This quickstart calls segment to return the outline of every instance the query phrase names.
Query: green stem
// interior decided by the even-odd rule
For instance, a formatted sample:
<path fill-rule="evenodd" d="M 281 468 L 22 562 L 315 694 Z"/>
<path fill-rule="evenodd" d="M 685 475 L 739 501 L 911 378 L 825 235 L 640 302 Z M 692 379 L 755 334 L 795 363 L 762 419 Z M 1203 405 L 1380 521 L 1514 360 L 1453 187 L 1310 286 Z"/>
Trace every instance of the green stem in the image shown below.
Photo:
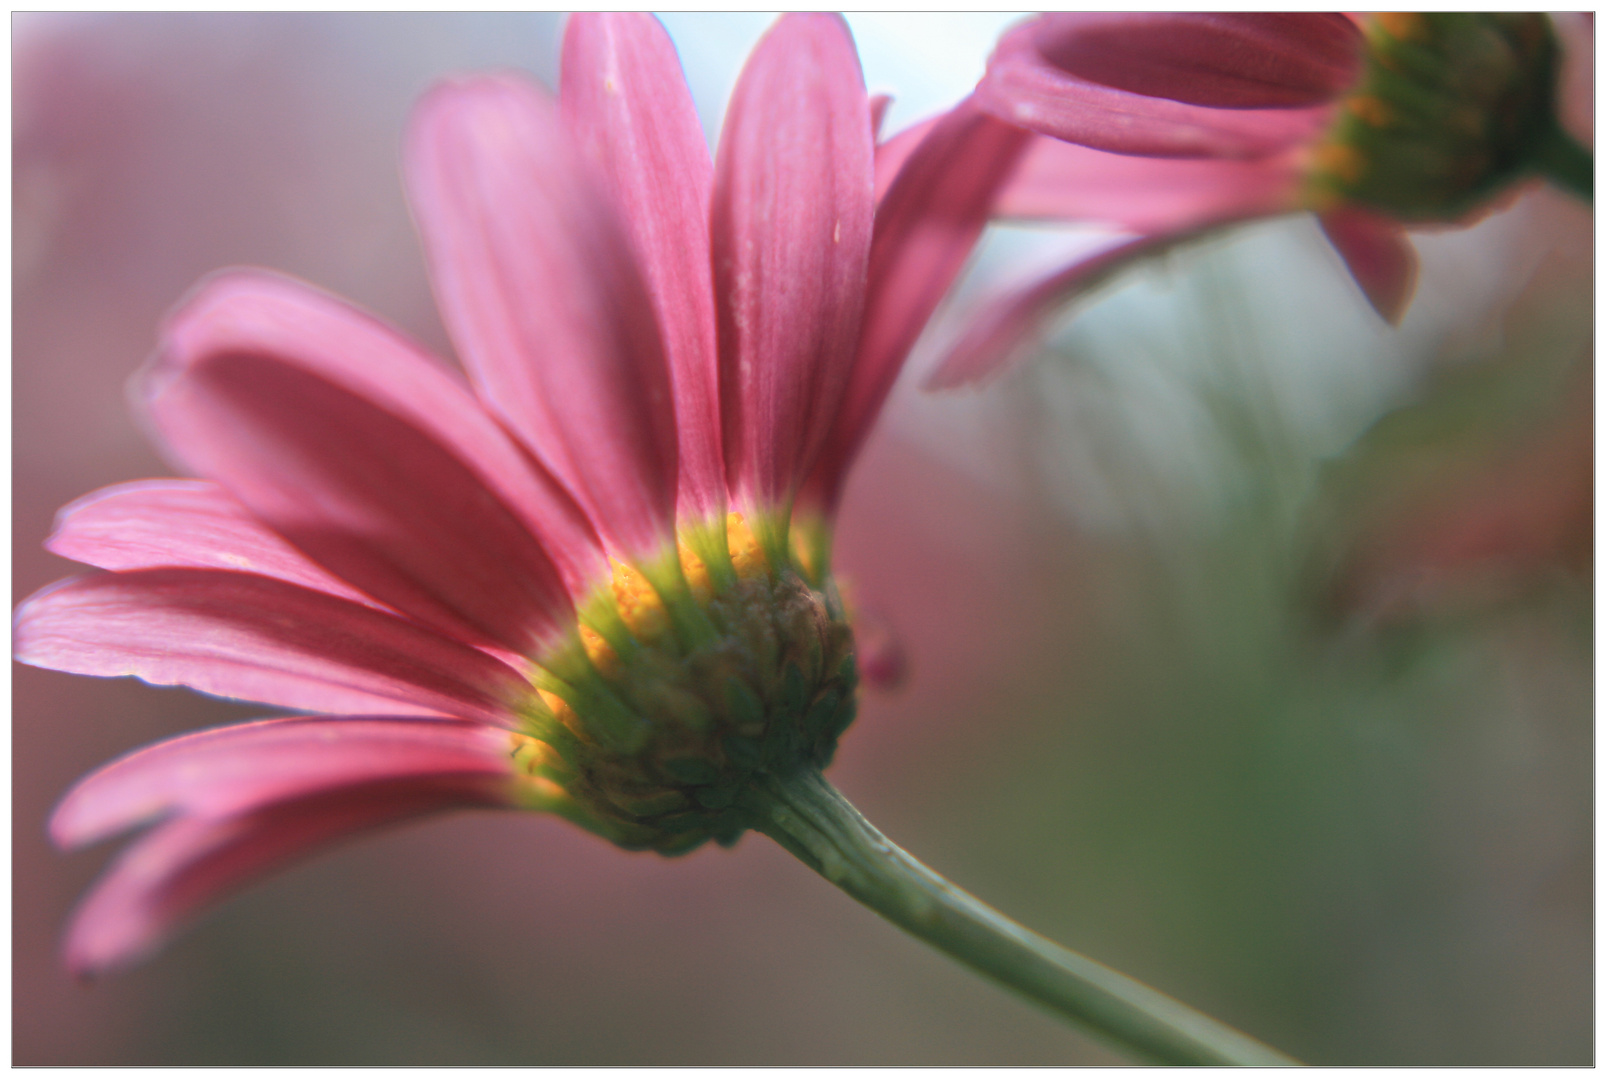
<path fill-rule="evenodd" d="M 1573 139 L 1554 121 L 1536 139 L 1531 160 L 1537 170 L 1560 187 L 1584 200 L 1588 204 L 1593 202 L 1593 154 Z"/>
<path fill-rule="evenodd" d="M 755 829 L 765 833 L 832 883 L 906 931 L 1128 1051 L 1164 1064 L 1298 1065 L 1297 1061 L 1151 988 L 1023 928 L 938 876 L 885 838 L 818 773 L 803 771 L 788 777 L 764 776 L 744 799 Z"/>

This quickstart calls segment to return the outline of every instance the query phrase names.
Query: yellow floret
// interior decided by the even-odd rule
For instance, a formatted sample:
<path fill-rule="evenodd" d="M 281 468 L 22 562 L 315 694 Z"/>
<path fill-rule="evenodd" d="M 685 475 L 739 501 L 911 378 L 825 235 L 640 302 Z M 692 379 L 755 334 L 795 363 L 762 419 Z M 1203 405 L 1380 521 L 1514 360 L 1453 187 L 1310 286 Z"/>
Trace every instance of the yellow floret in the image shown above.
<path fill-rule="evenodd" d="M 1420 36 L 1425 36 L 1426 23 L 1421 14 L 1413 12 L 1380 12 L 1373 15 L 1374 21 L 1387 33 L 1398 40 L 1411 40 Z"/>
<path fill-rule="evenodd" d="M 678 555 L 683 574 L 694 597 L 698 602 L 706 604 L 713 596 L 713 584 L 706 563 L 683 541 L 677 541 Z"/>
<path fill-rule="evenodd" d="M 600 633 L 582 623 L 579 627 L 579 633 L 582 645 L 588 657 L 598 672 L 606 677 L 617 676 L 622 668 L 617 654 Z"/>
<path fill-rule="evenodd" d="M 556 718 L 567 727 L 572 727 L 576 722 L 575 714 L 569 704 L 562 698 L 546 690 L 537 688 L 537 693 Z M 546 746 L 533 739 L 528 740 L 538 746 Z M 516 734 L 512 737 L 517 739 L 529 737 Z"/>
<path fill-rule="evenodd" d="M 651 641 L 663 633 L 669 626 L 668 614 L 659 595 L 643 574 L 614 559 L 611 587 L 613 596 L 621 618 L 636 637 L 644 641 Z"/>
<path fill-rule="evenodd" d="M 1361 179 L 1366 170 L 1366 160 L 1364 154 L 1352 147 L 1337 143 L 1330 143 L 1319 148 L 1315 155 L 1315 164 L 1318 169 L 1328 173 L 1348 185 L 1353 185 Z"/>
<path fill-rule="evenodd" d="M 741 513 L 732 512 L 727 515 L 727 539 L 730 552 L 737 574 L 744 578 L 753 578 L 765 575 L 768 571 L 768 565 L 762 548 Z"/>
<path fill-rule="evenodd" d="M 1389 106 L 1379 98 L 1369 95 L 1358 95 L 1347 100 L 1347 108 L 1362 121 L 1370 126 L 1378 128 L 1386 127 L 1393 121 L 1393 113 Z"/>

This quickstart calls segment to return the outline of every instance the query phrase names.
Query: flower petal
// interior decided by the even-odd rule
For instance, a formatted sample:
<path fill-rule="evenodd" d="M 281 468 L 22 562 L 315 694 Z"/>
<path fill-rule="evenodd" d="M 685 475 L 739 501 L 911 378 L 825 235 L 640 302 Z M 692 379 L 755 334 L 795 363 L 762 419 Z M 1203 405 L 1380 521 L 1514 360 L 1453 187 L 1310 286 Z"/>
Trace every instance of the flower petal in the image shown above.
<path fill-rule="evenodd" d="M 100 568 L 119 571 L 160 567 L 200 567 L 234 570 L 270 577 L 367 605 L 373 602 L 323 570 L 262 525 L 218 485 L 202 480 L 160 479 L 111 486 L 86 495 L 61 510 L 45 548 L 58 555 Z"/>
<path fill-rule="evenodd" d="M 1304 164 L 1298 151 L 1251 160 L 1193 159 L 1165 160 L 1105 152 L 1040 136 L 1033 140 L 994 207 L 997 218 L 1044 219 L 1108 225 L 1140 233 L 1158 233 L 1194 229 L 1209 221 L 1263 216 L 1296 210 Z"/>
<path fill-rule="evenodd" d="M 299 284 L 263 274 L 233 274 L 209 281 L 167 324 L 161 351 L 143 375 L 142 389 L 162 438 L 191 469 L 220 483 L 258 518 L 316 561 L 362 591 L 448 634 L 531 653 L 569 620 L 571 608 L 564 581 L 596 580 L 601 554 L 568 496 L 529 463 L 458 381 L 394 333 L 342 304 Z"/>
<path fill-rule="evenodd" d="M 542 90 L 514 77 L 481 77 L 440 84 L 416 107 L 410 124 L 405 165 L 410 192 L 445 321 L 482 398 L 571 491 L 614 552 L 629 557 L 649 555 L 672 541 L 677 484 L 676 430 L 671 381 L 650 299 L 618 216 Z"/>
<path fill-rule="evenodd" d="M 735 493 L 752 504 L 786 505 L 822 443 L 846 386 L 859 326 L 873 216 L 874 182 L 870 116 L 852 36 L 839 16 L 809 14 L 783 16 L 758 45 L 744 67 L 728 109 L 717 160 L 712 234 L 721 355 L 721 395 L 727 475 Z"/>
<path fill-rule="evenodd" d="M 1325 104 L 1352 87 L 1361 73 L 1362 34 L 1348 18 L 1332 13 L 1066 12 L 1044 15 L 1036 21 L 1032 39 L 1042 57 L 1068 75 L 1132 93 L 1220 109 L 1289 108 Z"/>
<path fill-rule="evenodd" d="M 515 670 L 485 653 L 375 609 L 270 578 L 221 570 L 168 568 L 93 575 L 67 580 L 37 594 L 19 607 L 13 633 L 17 659 L 39 667 L 98 676 L 133 675 L 156 685 L 184 685 L 207 693 L 293 708 L 332 712 L 381 712 L 456 716 L 506 726 L 511 705 L 528 693 L 528 684 Z"/>
<path fill-rule="evenodd" d="M 853 627 L 857 668 L 865 686 L 872 691 L 887 693 L 900 689 L 908 679 L 910 663 L 902 640 L 891 624 L 874 611 L 862 609 L 855 614 Z"/>
<path fill-rule="evenodd" d="M 877 144 L 874 154 L 875 184 L 875 195 L 878 207 L 905 163 L 938 121 L 950 114 L 945 113 L 906 128 L 895 135 Z"/>
<path fill-rule="evenodd" d="M 1194 234 L 1177 234 L 1120 241 L 1022 288 L 1007 291 L 981 303 L 967 320 L 965 333 L 933 371 L 926 384 L 927 390 L 949 389 L 983 382 L 1013 365 L 1038 344 L 1047 323 L 1065 311 L 1066 306 L 1128 268 L 1133 262 L 1194 238 Z"/>
<path fill-rule="evenodd" d="M 928 389 L 952 388 L 981 381 L 1007 368 L 1035 343 L 1045 324 L 1076 299 L 1101 285 L 1134 262 L 1195 238 L 1208 230 L 1297 209 L 1301 166 L 1299 150 L 1255 160 L 1161 160 L 1111 153 L 1041 137 L 1034 139 L 995 204 L 996 216 L 1046 218 L 1112 226 L 1141 235 L 1110 245 L 1026 287 L 1010 290 L 980 304 L 963 337 L 953 346 L 928 379 Z"/>
<path fill-rule="evenodd" d="M 872 94 L 868 100 L 868 107 L 870 115 L 873 141 L 880 141 L 880 133 L 888 111 L 893 101 L 892 96 L 885 94 Z"/>
<path fill-rule="evenodd" d="M 1325 233 L 1346 264 L 1363 293 L 1380 316 L 1393 325 L 1398 325 L 1408 306 L 1415 288 L 1418 265 L 1416 253 L 1404 229 L 1398 222 L 1356 207 L 1345 206 L 1319 215 L 1319 221 Z"/>
<path fill-rule="evenodd" d="M 709 242 L 709 215 L 714 167 L 674 46 L 656 18 L 643 13 L 578 13 L 570 15 L 564 39 L 560 108 L 579 144 L 608 180 L 651 296 L 672 376 L 679 441 L 679 501 L 684 514 L 723 521 L 726 482 L 720 444 L 718 365 Z"/>
<path fill-rule="evenodd" d="M 828 514 L 835 508 L 846 472 L 892 387 L 908 353 L 969 256 L 987 222 L 996 193 L 1009 178 L 1030 135 L 976 109 L 967 101 L 940 119 L 906 161 L 878 207 L 870 255 L 865 309 L 855 364 L 846 394 L 809 481 L 807 501 L 817 501 Z"/>
<path fill-rule="evenodd" d="M 55 844 L 66 849 L 87 846 L 172 813 L 218 819 L 336 787 L 414 776 L 479 773 L 505 777 L 509 770 L 510 735 L 506 730 L 466 721 L 357 717 L 298 717 L 259 721 L 195 732 L 142 748 L 96 770 L 76 783 L 53 812 L 48 829 Z"/>
<path fill-rule="evenodd" d="M 259 877 L 359 833 L 428 814 L 469 807 L 510 806 L 508 777 L 471 772 L 402 777 L 358 786 L 341 787 L 224 819 L 183 817 L 160 826 L 126 849 L 75 912 L 65 945 L 66 962 L 75 974 L 85 976 L 128 965 L 152 953 L 164 940 L 199 911 Z"/>
<path fill-rule="evenodd" d="M 1001 119 L 1052 137 L 1118 153 L 1164 157 L 1260 157 L 1312 139 L 1329 125 L 1332 107 L 1325 104 L 1302 108 L 1216 108 L 1132 92 L 1080 78 L 1056 66 L 1038 47 L 1043 21 L 1033 19 L 1003 36 L 975 93 L 978 104 Z"/>

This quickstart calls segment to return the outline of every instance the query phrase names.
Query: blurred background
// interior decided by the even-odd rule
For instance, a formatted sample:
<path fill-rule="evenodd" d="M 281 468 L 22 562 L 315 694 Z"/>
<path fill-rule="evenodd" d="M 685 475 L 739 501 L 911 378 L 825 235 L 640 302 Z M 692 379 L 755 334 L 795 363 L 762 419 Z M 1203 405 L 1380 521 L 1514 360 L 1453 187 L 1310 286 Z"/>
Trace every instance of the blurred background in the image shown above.
<path fill-rule="evenodd" d="M 1416 234 L 1424 265 L 1416 302 L 1398 331 L 1377 321 L 1310 220 L 1275 221 L 1182 251 L 1123 279 L 1067 316 L 1042 356 L 981 389 L 931 396 L 918 385 L 971 294 L 1090 236 L 1077 230 L 994 229 L 952 308 L 923 341 L 849 487 L 838 548 L 857 600 L 895 633 L 910 660 L 903 688 L 867 697 L 830 776 L 895 841 L 1009 915 L 1316 1064 L 1588 1064 L 1592 1059 L 1592 218 L 1588 209 L 1536 187 L 1470 228 Z M 1119 1059 L 868 914 L 759 836 L 675 860 L 623 853 L 554 819 L 484 813 L 439 819 L 349 845 L 249 890 L 139 969 L 86 986 L 68 979 L 55 952 L 68 914 L 115 845 L 63 856 L 44 840 L 49 808 L 78 775 L 149 740 L 266 712 L 185 692 L 13 666 L 13 1064 L 1075 1064 Z M 356 300 L 449 357 L 399 187 L 399 139 L 409 103 L 437 76 L 462 69 L 517 68 L 552 86 L 562 25 L 555 15 L 281 15 L 13 16 L 13 591 L 17 601 L 76 568 L 40 549 L 56 508 L 97 486 L 170 472 L 129 417 L 123 385 L 152 348 L 157 321 L 200 276 L 231 263 L 273 266 Z M 974 82 L 1007 15 L 851 16 L 871 89 L 896 94 L 889 133 L 958 99 Z M 711 138 L 738 68 L 769 16 L 667 16 Z"/>

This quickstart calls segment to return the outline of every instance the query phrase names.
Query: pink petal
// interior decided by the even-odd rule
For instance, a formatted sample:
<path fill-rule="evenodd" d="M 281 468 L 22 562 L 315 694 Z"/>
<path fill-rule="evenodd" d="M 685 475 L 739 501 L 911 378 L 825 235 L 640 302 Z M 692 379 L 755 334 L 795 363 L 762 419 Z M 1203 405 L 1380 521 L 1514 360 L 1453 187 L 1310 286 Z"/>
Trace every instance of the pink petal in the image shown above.
<path fill-rule="evenodd" d="M 945 113 L 907 128 L 876 146 L 874 158 L 875 182 L 875 195 L 878 206 L 906 161 L 938 121 L 949 114 Z"/>
<path fill-rule="evenodd" d="M 308 560 L 276 534 L 266 529 L 223 489 L 207 481 L 164 479 L 141 481 L 105 488 L 83 497 L 61 510 L 45 547 L 57 555 L 108 570 L 128 570 L 161 567 L 200 567 L 241 571 L 274 578 L 361 603 L 373 602 Z"/>
<path fill-rule="evenodd" d="M 880 133 L 888 111 L 892 103 L 892 96 L 885 94 L 872 94 L 868 101 L 873 141 L 880 139 Z"/>
<path fill-rule="evenodd" d="M 1192 229 L 1214 220 L 1266 216 L 1298 209 L 1298 192 L 1305 165 L 1299 151 L 1252 160 L 1167 160 L 1104 152 L 1040 136 L 1033 140 L 995 205 L 995 217 L 1056 220 L 1105 225 L 1146 234 Z"/>
<path fill-rule="evenodd" d="M 676 432 L 671 380 L 651 302 L 626 235 L 594 171 L 575 146 L 544 92 L 515 77 L 479 77 L 438 85 L 416 108 L 409 128 L 405 166 L 409 188 L 445 321 L 483 399 L 575 496 L 607 543 L 625 557 L 647 555 L 672 542 L 677 488 Z"/>
<path fill-rule="evenodd" d="M 19 607 L 13 632 L 16 659 L 39 667 L 98 676 L 135 676 L 156 685 L 184 685 L 207 693 L 293 708 L 340 713 L 377 712 L 457 716 L 506 726 L 511 708 L 528 693 L 528 684 L 516 671 L 485 653 L 375 609 L 265 577 L 219 570 L 174 568 L 130 571 L 69 579 L 39 593 Z"/>
<path fill-rule="evenodd" d="M 996 193 L 1007 182 L 1030 135 L 963 103 L 937 123 L 904 164 L 878 207 L 869 263 L 866 304 L 857 353 L 849 387 L 808 485 L 810 497 L 829 513 L 835 507 L 846 472 L 887 397 L 914 342 L 965 263 L 985 227 Z"/>
<path fill-rule="evenodd" d="M 1009 291 L 983 302 L 967 322 L 967 331 L 933 371 L 926 384 L 927 389 L 949 389 L 982 382 L 1006 370 L 1038 345 L 1047 323 L 1064 312 L 1066 306 L 1129 267 L 1133 262 L 1194 238 L 1195 234 L 1173 234 L 1119 242 L 1025 287 Z"/>
<path fill-rule="evenodd" d="M 202 910 L 259 877 L 356 834 L 428 814 L 469 807 L 503 807 L 510 804 L 508 777 L 472 772 L 404 777 L 333 790 L 261 808 L 253 813 L 221 819 L 183 817 L 162 825 L 126 849 L 75 912 L 64 947 L 70 970 L 82 976 L 126 966 L 150 954 L 179 927 Z"/>
<path fill-rule="evenodd" d="M 600 553 L 578 512 L 560 489 L 530 465 L 457 380 L 387 328 L 302 285 L 263 274 L 232 274 L 209 281 L 168 323 L 161 351 L 143 377 L 142 389 L 161 435 L 189 468 L 219 482 L 258 518 L 316 561 L 362 591 L 452 636 L 488 641 L 522 653 L 536 649 L 570 619 L 570 597 L 552 556 L 560 557 L 571 580 L 599 573 Z"/>
<path fill-rule="evenodd" d="M 888 693 L 900 689 L 907 680 L 910 666 L 907 653 L 902 641 L 891 625 L 875 612 L 860 610 L 855 614 L 853 626 L 857 669 L 864 685 L 874 691 Z"/>
<path fill-rule="evenodd" d="M 658 21 L 648 14 L 581 13 L 570 16 L 564 39 L 560 108 L 577 140 L 609 182 L 653 302 L 673 380 L 680 460 L 679 501 L 684 514 L 724 520 L 725 480 L 720 444 L 718 365 L 709 241 L 709 216 L 713 171 L 708 148 L 673 45 Z"/>
<path fill-rule="evenodd" d="M 927 382 L 928 388 L 951 388 L 984 380 L 1007 368 L 1037 343 L 1045 324 L 1076 298 L 1103 284 L 1131 263 L 1190 240 L 1211 229 L 1297 209 L 1302 164 L 1300 151 L 1254 160 L 1164 160 L 1109 153 L 1041 137 L 1033 140 L 994 206 L 996 216 L 1048 218 L 1111 226 L 1142 234 L 1095 253 L 1027 287 L 1011 290 L 981 304 L 962 339 L 949 351 Z"/>
<path fill-rule="evenodd" d="M 867 100 L 851 36 L 840 16 L 812 14 L 783 16 L 758 45 L 743 70 L 728 109 L 719 151 L 712 231 L 720 336 L 724 444 L 728 478 L 737 495 L 761 506 L 786 506 L 823 441 L 846 385 L 859 327 L 874 206 L 871 128 Z"/>
<path fill-rule="evenodd" d="M 1398 222 L 1356 207 L 1345 206 L 1318 215 L 1320 224 L 1371 305 L 1388 323 L 1398 325 L 1408 306 L 1415 288 L 1418 265 L 1416 253 L 1404 229 Z"/>
<path fill-rule="evenodd" d="M 49 828 L 53 841 L 62 848 L 80 848 L 173 813 L 217 819 L 239 815 L 261 807 L 329 789 L 403 777 L 475 773 L 505 777 L 509 770 L 509 733 L 503 729 L 465 721 L 348 717 L 300 717 L 260 721 L 196 732 L 139 749 L 91 773 L 76 783 L 53 812 Z"/>
<path fill-rule="evenodd" d="M 1041 56 L 1067 75 L 1132 93 L 1214 108 L 1287 108 L 1325 104 L 1353 87 L 1361 73 L 1362 34 L 1344 15 L 1324 13 L 1111 13 L 1048 13 L 1035 22 L 1032 38 Z"/>
<path fill-rule="evenodd" d="M 1038 36 L 1044 24 L 1034 19 L 1003 36 L 974 95 L 979 105 L 999 118 L 1040 133 L 1103 150 L 1147 156 L 1248 158 L 1267 155 L 1313 139 L 1329 126 L 1333 107 L 1326 104 L 1303 108 L 1216 108 L 1130 92 L 1080 78 L 1059 68 L 1039 50 Z"/>

